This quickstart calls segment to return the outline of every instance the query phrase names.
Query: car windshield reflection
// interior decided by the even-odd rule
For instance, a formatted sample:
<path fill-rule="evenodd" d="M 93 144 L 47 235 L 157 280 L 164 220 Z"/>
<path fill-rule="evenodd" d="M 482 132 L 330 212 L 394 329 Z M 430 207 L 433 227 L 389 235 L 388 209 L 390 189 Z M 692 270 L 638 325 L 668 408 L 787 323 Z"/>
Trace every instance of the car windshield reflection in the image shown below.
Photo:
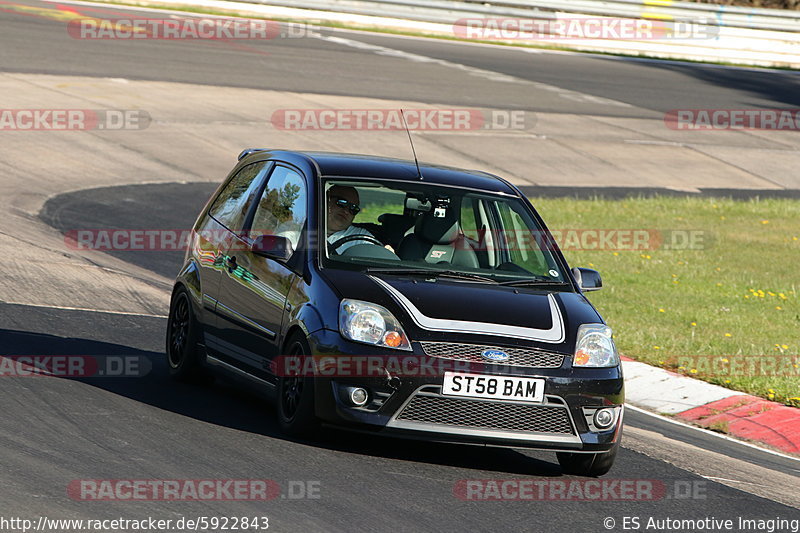
<path fill-rule="evenodd" d="M 519 198 L 439 185 L 373 180 L 328 180 L 325 184 L 325 199 L 321 206 L 321 217 L 325 239 L 321 239 L 323 266 L 327 268 L 344 268 L 364 270 L 374 273 L 418 275 L 459 278 L 480 282 L 498 282 L 565 283 L 565 278 L 551 239 Z"/>

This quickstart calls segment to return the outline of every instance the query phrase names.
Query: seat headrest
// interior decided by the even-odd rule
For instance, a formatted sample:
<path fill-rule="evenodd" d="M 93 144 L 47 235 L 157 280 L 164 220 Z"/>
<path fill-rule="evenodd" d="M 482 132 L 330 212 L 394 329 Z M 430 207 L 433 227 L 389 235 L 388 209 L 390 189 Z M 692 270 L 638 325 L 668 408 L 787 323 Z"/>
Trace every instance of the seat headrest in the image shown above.
<path fill-rule="evenodd" d="M 415 221 L 413 217 L 400 214 L 396 214 L 384 213 L 378 217 L 378 220 L 387 231 L 403 233 L 414 225 Z"/>
<path fill-rule="evenodd" d="M 426 241 L 435 244 L 448 244 L 453 242 L 458 237 L 460 230 L 457 217 L 454 215 L 448 215 L 444 217 L 436 217 L 432 212 L 425 214 L 419 218 L 415 232 L 419 236 Z"/>

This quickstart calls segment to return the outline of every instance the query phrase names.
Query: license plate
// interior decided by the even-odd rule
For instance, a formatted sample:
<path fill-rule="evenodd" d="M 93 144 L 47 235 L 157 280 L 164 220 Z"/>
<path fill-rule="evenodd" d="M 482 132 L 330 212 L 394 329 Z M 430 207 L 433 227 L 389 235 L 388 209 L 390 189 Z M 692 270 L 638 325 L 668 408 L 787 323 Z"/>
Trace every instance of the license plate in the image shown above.
<path fill-rule="evenodd" d="M 494 376 L 465 373 L 445 372 L 442 391 L 444 395 L 468 397 L 523 401 L 528 402 L 542 402 L 544 398 L 545 379 L 503 376 Z"/>

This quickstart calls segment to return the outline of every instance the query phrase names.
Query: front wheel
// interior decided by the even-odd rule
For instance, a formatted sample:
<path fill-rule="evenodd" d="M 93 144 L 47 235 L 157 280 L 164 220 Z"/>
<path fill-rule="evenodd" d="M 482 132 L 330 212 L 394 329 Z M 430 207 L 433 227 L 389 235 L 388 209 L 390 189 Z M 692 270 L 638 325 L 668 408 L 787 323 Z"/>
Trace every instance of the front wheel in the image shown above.
<path fill-rule="evenodd" d="M 557 452 L 557 459 L 565 474 L 594 477 L 598 477 L 607 473 L 614 464 L 619 446 L 619 441 L 608 452 L 596 453 L 587 453 L 583 454 L 579 453 Z"/>
<path fill-rule="evenodd" d="M 314 388 L 313 377 L 301 376 L 283 376 L 279 378 L 277 399 L 278 403 L 278 415 L 280 426 L 287 435 L 298 437 L 310 437 L 319 427 L 319 422 L 315 415 L 314 400 Z M 295 335 L 287 344 L 286 355 L 300 357 L 310 355 L 310 350 L 306 341 L 301 335 Z"/>

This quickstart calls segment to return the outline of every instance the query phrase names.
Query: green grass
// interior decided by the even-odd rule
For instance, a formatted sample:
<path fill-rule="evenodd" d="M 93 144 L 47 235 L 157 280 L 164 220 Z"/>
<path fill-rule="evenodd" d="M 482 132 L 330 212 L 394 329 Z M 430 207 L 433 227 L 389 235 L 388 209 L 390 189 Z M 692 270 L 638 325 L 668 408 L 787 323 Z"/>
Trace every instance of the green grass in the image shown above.
<path fill-rule="evenodd" d="M 710 382 L 794 406 L 800 406 L 800 336 L 800 304 L 798 292 L 800 262 L 800 201 L 781 199 L 738 201 L 727 199 L 660 197 L 620 200 L 531 199 L 551 229 L 629 229 L 702 231 L 705 243 L 697 249 L 599 250 L 564 250 L 569 265 L 599 269 L 605 286 L 602 290 L 588 296 L 612 328 L 621 353 L 647 363 L 675 370 Z M 746 371 L 735 373 L 714 371 L 746 356 L 764 356 L 783 365 L 781 375 L 762 375 L 773 372 Z"/>

